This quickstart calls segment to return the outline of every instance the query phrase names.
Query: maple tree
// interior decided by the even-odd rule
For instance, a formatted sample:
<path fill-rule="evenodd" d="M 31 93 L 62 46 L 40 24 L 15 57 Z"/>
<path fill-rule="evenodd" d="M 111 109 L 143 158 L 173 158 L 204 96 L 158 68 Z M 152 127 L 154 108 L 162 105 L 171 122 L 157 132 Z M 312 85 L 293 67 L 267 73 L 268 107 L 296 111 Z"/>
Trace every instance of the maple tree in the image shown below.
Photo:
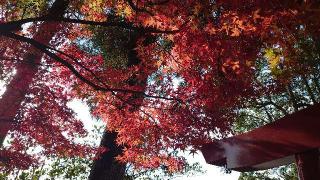
<path fill-rule="evenodd" d="M 12 133 L 11 142 L 12 147 L 1 149 L 1 161 L 9 168 L 17 167 L 28 168 L 32 163 L 36 163 L 26 152 L 29 146 L 35 146 L 40 143 L 44 148 L 44 154 L 56 153 L 61 154 L 73 154 L 82 153 L 87 150 L 69 140 L 80 136 L 84 136 L 85 132 L 81 126 L 81 122 L 74 118 L 74 113 L 65 105 L 68 101 L 68 94 L 61 85 L 54 85 L 55 81 L 51 76 L 46 69 L 40 68 L 42 52 L 25 44 L 2 38 L 1 42 L 2 49 L 1 56 L 3 69 L 2 70 L 2 76 L 7 82 L 6 90 L 2 96 L 0 104 L 1 104 L 1 145 L 9 130 L 17 133 Z M 32 37 L 37 41 L 43 43 L 48 44 L 58 30 L 60 25 L 56 23 L 44 23 L 39 26 L 35 25 L 29 28 L 30 33 L 39 29 Z M 1 19 L 13 20 L 24 15 L 27 11 L 14 11 L 20 10 L 20 6 L 26 8 L 30 13 L 30 8 L 34 8 L 31 4 L 14 2 L 7 4 L 5 1 L 1 1 L 4 14 Z M 63 16 L 67 1 L 56 1 L 48 11 L 48 16 Z M 1 30 L 1 35 L 21 31 L 21 25 L 4 26 Z M 68 134 L 70 139 L 66 138 L 63 132 Z M 57 41 L 51 43 L 60 44 Z M 4 9 L 7 5 L 8 9 Z M 15 72 L 11 71 L 15 68 Z M 56 131 L 56 134 L 51 133 Z"/>
<path fill-rule="evenodd" d="M 227 0 L 207 1 L 188 0 L 184 1 L 172 0 L 121 0 L 117 1 L 105 0 L 94 0 L 76 1 L 56 0 L 52 6 L 44 1 L 26 1 L 26 4 L 16 2 L 0 1 L 2 12 L 0 30 L 2 47 L 6 47 L 1 52 L 3 75 L 2 79 L 7 81 L 7 88 L 0 102 L 0 132 L 2 142 L 9 129 L 25 136 L 27 140 L 19 136 L 15 137 L 10 151 L 5 151 L 1 157 L 15 156 L 18 160 L 16 151 L 22 151 L 31 145 L 41 144 L 48 153 L 73 154 L 80 155 L 91 148 L 75 144 L 72 136 L 85 135 L 81 125 L 66 104 L 71 98 L 81 98 L 91 105 L 93 114 L 107 122 L 107 132 L 114 133 L 113 144 L 122 148 L 110 158 L 117 156 L 117 161 L 133 163 L 136 168 L 155 168 L 163 166 L 170 172 L 179 171 L 185 163 L 184 158 L 177 155 L 176 151 L 189 150 L 193 153 L 204 143 L 214 140 L 214 135 L 223 136 L 229 133 L 233 121 L 238 114 L 236 110 L 242 106 L 244 98 L 253 99 L 267 92 L 278 91 L 278 88 L 260 89 L 254 82 L 256 69 L 255 62 L 259 60 L 262 48 L 277 45 L 282 54 L 282 60 L 275 54 L 269 54 L 271 67 L 282 66 L 292 69 L 301 65 L 298 52 L 293 48 L 297 41 L 297 35 L 308 37 L 318 41 L 320 24 L 317 19 L 320 11 L 318 1 L 262 0 Z M 290 70 L 278 79 L 284 83 L 293 74 L 311 71 L 309 64 L 297 71 Z M 39 8 L 34 13 L 28 9 L 32 4 Z M 32 23 L 26 30 L 21 30 L 21 25 Z M 104 149 L 104 153 L 108 153 L 111 149 Z"/>

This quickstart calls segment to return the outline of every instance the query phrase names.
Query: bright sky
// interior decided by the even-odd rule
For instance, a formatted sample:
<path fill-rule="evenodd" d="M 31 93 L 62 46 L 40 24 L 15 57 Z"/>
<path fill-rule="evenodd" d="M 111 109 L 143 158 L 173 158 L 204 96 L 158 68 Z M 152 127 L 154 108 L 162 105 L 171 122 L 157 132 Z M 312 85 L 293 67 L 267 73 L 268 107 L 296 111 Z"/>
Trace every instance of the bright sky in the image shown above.
<path fill-rule="evenodd" d="M 233 172 L 230 174 L 225 174 L 222 170 L 221 168 L 212 165 L 206 164 L 206 163 L 201 153 L 198 154 L 194 155 L 194 158 L 191 154 L 187 157 L 186 157 L 188 161 L 194 163 L 199 162 L 200 164 L 206 172 L 207 173 L 203 174 L 194 176 L 187 177 L 189 176 L 181 176 L 177 178 L 172 179 L 175 180 L 237 180 L 239 176 L 239 172 Z M 84 125 L 87 130 L 91 131 L 93 127 L 93 122 L 97 121 L 93 121 L 91 116 L 89 112 L 89 108 L 79 100 L 74 100 L 69 104 L 72 109 L 76 112 L 78 117 L 84 122 Z"/>
<path fill-rule="evenodd" d="M 188 176 L 184 176 L 177 178 L 173 179 L 176 180 L 238 180 L 239 175 L 240 173 L 234 171 L 230 174 L 227 174 L 219 167 L 214 166 L 206 163 L 201 153 L 198 154 L 193 157 L 191 154 L 189 157 L 185 157 L 191 162 L 199 162 L 200 164 L 206 172 L 206 173 L 189 177 Z"/>

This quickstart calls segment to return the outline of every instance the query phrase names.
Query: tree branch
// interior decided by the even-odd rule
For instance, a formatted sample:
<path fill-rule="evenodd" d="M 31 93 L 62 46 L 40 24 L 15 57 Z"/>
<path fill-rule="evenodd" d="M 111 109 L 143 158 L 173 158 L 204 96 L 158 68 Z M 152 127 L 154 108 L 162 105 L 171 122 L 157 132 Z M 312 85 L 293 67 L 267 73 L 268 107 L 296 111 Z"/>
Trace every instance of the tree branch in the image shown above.
<path fill-rule="evenodd" d="M 105 86 L 98 85 L 94 83 L 85 77 L 78 71 L 76 70 L 74 66 L 65 60 L 49 50 L 53 50 L 54 49 L 37 41 L 33 39 L 22 36 L 9 32 L 1 32 L 0 30 L 0 35 L 1 35 L 20 41 L 25 42 L 33 46 L 41 51 L 47 55 L 54 60 L 60 63 L 67 68 L 80 80 L 94 89 L 94 90 L 108 92 L 113 92 L 111 93 L 117 92 L 126 93 L 139 94 L 145 97 L 150 98 L 179 101 L 180 102 L 181 100 L 177 98 L 166 97 L 150 95 L 144 93 L 144 92 L 127 89 L 113 88 L 110 87 L 104 83 L 102 84 Z M 72 56 L 66 54 L 62 52 L 63 54 L 69 56 L 67 57 L 71 57 Z M 97 76 L 94 78 L 98 78 Z"/>
<path fill-rule="evenodd" d="M 257 102 L 258 108 L 263 108 L 269 105 L 273 105 L 276 109 L 280 110 L 284 115 L 288 115 L 288 112 L 283 108 L 274 102 L 270 100 L 271 101 L 263 102 Z"/>
<path fill-rule="evenodd" d="M 81 81 L 90 86 L 94 89 L 100 91 L 107 91 L 111 92 L 112 91 L 116 92 L 129 93 L 134 93 L 141 94 L 141 92 L 139 91 L 130 90 L 113 88 L 105 87 L 103 87 L 92 82 L 80 74 L 81 73 L 77 71 L 73 65 L 68 62 L 52 52 L 47 49 L 51 49 L 48 46 L 44 45 L 33 39 L 25 37 L 12 33 L 2 33 L 4 36 L 30 44 L 41 51 L 47 55 L 51 58 L 60 63 L 70 70 L 73 74 L 81 80 Z"/>
<path fill-rule="evenodd" d="M 162 5 L 163 5 L 169 2 L 171 0 L 161 0 L 163 1 L 156 2 L 148 1 L 147 4 L 151 6 Z"/>
<path fill-rule="evenodd" d="M 42 17 L 30 18 L 20 19 L 22 20 L 20 20 L 3 23 L 0 24 L 0 31 L 6 31 L 6 32 L 10 31 L 15 28 L 27 23 L 44 21 L 45 22 L 62 22 L 69 23 L 82 24 L 95 26 L 112 27 L 121 27 L 125 29 L 129 29 L 133 30 L 142 31 L 146 33 L 156 33 L 173 34 L 178 32 L 181 30 L 163 30 L 152 27 L 140 27 L 134 26 L 134 25 L 127 22 L 112 22 L 114 21 L 106 22 L 101 22 L 86 20 L 67 18 L 56 18 L 45 16 Z"/>

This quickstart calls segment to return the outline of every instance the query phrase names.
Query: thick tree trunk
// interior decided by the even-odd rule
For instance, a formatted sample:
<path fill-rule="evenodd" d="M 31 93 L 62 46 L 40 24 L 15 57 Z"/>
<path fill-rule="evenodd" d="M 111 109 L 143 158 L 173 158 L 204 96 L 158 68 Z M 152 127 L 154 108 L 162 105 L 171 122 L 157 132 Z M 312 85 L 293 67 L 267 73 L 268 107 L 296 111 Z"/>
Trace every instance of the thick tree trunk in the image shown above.
<path fill-rule="evenodd" d="M 100 145 L 100 147 L 106 148 L 107 151 L 102 153 L 94 162 L 94 163 L 91 169 L 90 175 L 88 179 L 91 180 L 123 180 L 125 176 L 125 171 L 126 165 L 121 163 L 115 159 L 115 157 L 122 154 L 123 147 L 117 145 L 116 142 L 117 134 L 118 133 L 114 132 L 105 131 L 102 138 Z"/>
<path fill-rule="evenodd" d="M 18 64 L 16 68 L 16 73 L 11 82 L 7 85 L 6 90 L 2 96 L 0 100 L 0 146 L 2 146 L 4 140 L 9 130 L 11 129 L 15 122 L 15 118 L 16 114 L 20 107 L 29 89 L 29 87 L 38 70 L 41 59 L 43 55 L 40 51 L 33 47 L 30 47 L 28 52 L 24 55 L 23 61 Z M 54 23 L 44 23 L 39 27 L 39 31 L 35 34 L 34 39 L 44 44 L 48 44 L 58 30 L 59 25 Z M 62 17 L 64 14 L 68 4 L 70 0 L 56 0 L 50 9 L 48 15 L 52 17 Z"/>
<path fill-rule="evenodd" d="M 100 143 L 100 147 L 104 147 L 109 150 L 99 155 L 98 159 L 94 161 L 91 170 L 89 177 L 89 180 L 123 180 L 125 177 L 126 164 L 123 164 L 116 160 L 115 157 L 122 154 L 124 148 L 116 144 L 117 132 L 110 132 L 106 130 Z M 137 57 L 138 55 L 135 49 L 137 40 L 144 35 L 139 33 L 132 37 L 127 45 L 129 50 L 128 55 L 128 60 L 127 67 L 134 66 L 140 64 L 141 60 Z M 148 74 L 142 73 L 138 75 L 134 75 L 128 79 L 128 84 L 132 86 L 135 85 L 139 85 L 143 89 L 145 89 L 147 82 Z M 140 97 L 134 95 L 136 94 L 132 94 L 132 96 L 126 102 L 130 104 L 133 101 Z M 140 103 L 135 103 L 135 108 L 132 109 L 132 111 L 136 111 L 141 104 L 143 99 L 142 98 Z M 143 77 L 143 80 L 139 81 L 137 76 Z M 147 38 L 151 38 L 153 36 L 147 36 Z M 153 42 L 149 42 L 144 45 L 146 45 Z"/>

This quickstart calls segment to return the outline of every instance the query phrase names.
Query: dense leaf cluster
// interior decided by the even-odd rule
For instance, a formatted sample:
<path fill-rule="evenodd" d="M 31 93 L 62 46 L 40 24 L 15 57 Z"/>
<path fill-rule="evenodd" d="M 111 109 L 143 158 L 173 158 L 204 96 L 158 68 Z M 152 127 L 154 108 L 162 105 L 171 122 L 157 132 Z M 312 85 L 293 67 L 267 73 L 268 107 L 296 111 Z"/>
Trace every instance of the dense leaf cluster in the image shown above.
<path fill-rule="evenodd" d="M 239 122 L 241 131 L 253 127 L 250 123 L 248 117 L 256 116 L 267 117 L 270 121 L 319 101 L 313 90 L 319 91 L 318 77 L 319 47 L 319 3 L 315 1 L 269 0 L 219 0 L 213 1 L 181 0 L 121 0 L 117 1 L 105 0 L 57 0 L 52 3 L 44 1 L 27 1 L 23 4 L 17 2 L 0 1 L 1 14 L 0 35 L 1 51 L 0 76 L 7 84 L 7 89 L 0 101 L 0 137 L 2 141 L 10 129 L 14 134 L 10 149 L 4 149 L 4 164 L 14 164 L 19 158 L 8 156 L 14 152 L 27 156 L 26 150 L 32 146 L 41 146 L 46 154 L 81 156 L 93 149 L 75 142 L 75 138 L 86 136 L 81 124 L 67 106 L 67 102 L 73 98 L 78 98 L 90 103 L 92 114 L 105 122 L 109 131 L 117 134 L 114 147 L 121 147 L 121 154 L 115 158 L 124 163 L 132 163 L 136 169 L 151 169 L 163 167 L 169 172 L 175 172 L 183 169 L 186 160 L 176 152 L 190 150 L 194 152 L 205 143 L 227 135 L 234 130 L 232 126 L 235 120 Z M 104 153 L 113 151 L 106 146 Z M 31 13 L 29 5 L 37 9 Z M 247 120 L 250 127 L 245 127 Z"/>

